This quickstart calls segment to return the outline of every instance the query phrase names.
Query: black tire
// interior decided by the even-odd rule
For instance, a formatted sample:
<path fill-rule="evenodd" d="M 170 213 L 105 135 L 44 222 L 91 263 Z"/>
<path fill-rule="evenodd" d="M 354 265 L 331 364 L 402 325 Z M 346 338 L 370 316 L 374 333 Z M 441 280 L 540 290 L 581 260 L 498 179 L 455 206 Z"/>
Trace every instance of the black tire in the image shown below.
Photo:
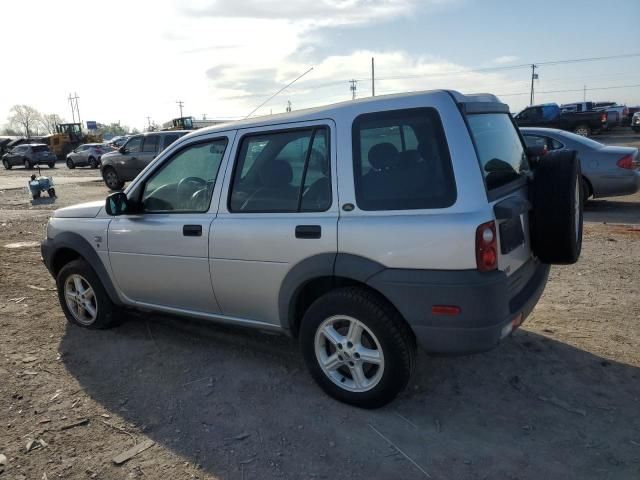
<path fill-rule="evenodd" d="M 591 136 L 591 130 L 589 126 L 585 124 L 580 124 L 574 128 L 573 133 L 574 133 L 581 136 L 587 137 Z"/>
<path fill-rule="evenodd" d="M 580 164 L 575 151 L 559 150 L 550 153 L 541 158 L 536 170 L 532 190 L 533 209 L 531 215 L 531 237 L 533 253 L 544 263 L 551 264 L 573 264 L 578 260 L 581 250 L 582 241 L 584 194 Z"/>
<path fill-rule="evenodd" d="M 51 196 L 52 198 L 56 196 L 55 190 L 52 186 L 52 188 L 49 188 L 47 192 L 50 198 Z"/>
<path fill-rule="evenodd" d="M 75 169 L 75 164 L 72 159 L 68 158 L 66 161 L 66 164 L 69 169 Z"/>
<path fill-rule="evenodd" d="M 299 339 L 304 360 L 313 378 L 327 394 L 342 402 L 364 408 L 376 408 L 381 407 L 393 400 L 406 386 L 414 369 L 416 349 L 413 334 L 395 308 L 387 302 L 370 291 L 357 287 L 348 287 L 334 290 L 317 299 L 305 313 L 301 323 Z M 384 357 L 384 368 L 378 383 L 368 390 L 361 392 L 353 392 L 339 386 L 321 368 L 316 352 L 316 334 L 320 326 L 328 319 L 337 315 L 347 316 L 360 321 L 374 334 L 378 341 Z"/>
<path fill-rule="evenodd" d="M 74 324 L 85 328 L 94 329 L 105 329 L 114 326 L 118 323 L 115 307 L 99 279 L 91 267 L 83 259 L 79 259 L 70 262 L 63 267 L 59 272 L 56 278 L 59 302 L 68 321 Z M 97 307 L 97 312 L 95 320 L 90 323 L 83 323 L 78 320 L 70 310 L 65 299 L 65 283 L 68 278 L 75 274 L 80 275 L 89 285 L 93 290 L 95 297 L 95 303 Z"/>
<path fill-rule="evenodd" d="M 24 168 L 29 170 L 33 169 L 33 165 L 31 163 L 28 159 L 24 159 L 23 165 L 24 163 Z"/>
<path fill-rule="evenodd" d="M 41 197 L 41 193 L 39 192 L 32 194 L 32 199 L 35 200 L 39 199 Z"/>
<path fill-rule="evenodd" d="M 53 168 L 55 168 L 55 162 L 49 162 L 48 165 L 48 167 L 52 169 Z"/>
<path fill-rule="evenodd" d="M 95 169 L 98 167 L 98 163 L 96 159 L 94 157 L 90 157 L 88 160 L 88 163 L 91 169 Z"/>
<path fill-rule="evenodd" d="M 103 170 L 103 179 L 107 187 L 111 190 L 121 190 L 124 186 L 124 182 L 120 180 L 116 170 L 110 167 L 108 167 Z"/>
<path fill-rule="evenodd" d="M 12 164 L 7 160 L 3 160 L 3 165 L 6 170 L 10 170 L 12 168 Z"/>

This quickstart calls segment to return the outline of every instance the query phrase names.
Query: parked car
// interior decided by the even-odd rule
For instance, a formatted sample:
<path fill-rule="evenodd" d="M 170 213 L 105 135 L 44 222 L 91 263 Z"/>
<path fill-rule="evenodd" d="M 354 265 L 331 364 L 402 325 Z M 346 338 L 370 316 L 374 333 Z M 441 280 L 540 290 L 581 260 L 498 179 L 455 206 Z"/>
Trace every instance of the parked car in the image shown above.
<path fill-rule="evenodd" d="M 8 170 L 17 165 L 23 165 L 27 169 L 31 169 L 36 165 L 45 164 L 51 168 L 55 167 L 56 158 L 54 154 L 50 152 L 49 147 L 43 144 L 36 144 L 28 143 L 26 144 L 21 144 L 13 148 L 2 156 L 2 161 L 4 168 Z"/>
<path fill-rule="evenodd" d="M 640 131 L 640 111 L 639 111 L 635 113 L 634 113 L 632 118 L 631 125 L 632 129 L 637 133 L 639 133 Z"/>
<path fill-rule="evenodd" d="M 629 147 L 608 146 L 587 138 L 557 129 L 535 128 L 520 128 L 527 146 L 544 146 L 549 151 L 568 149 L 576 151 L 580 160 L 583 179 L 583 195 L 585 203 L 590 196 L 594 198 L 629 195 L 637 192 L 640 187 L 640 164 L 637 148 Z"/>
<path fill-rule="evenodd" d="M 89 166 L 93 169 L 98 168 L 103 154 L 114 151 L 106 144 L 102 143 L 92 143 L 79 146 L 67 155 L 66 160 L 66 164 L 69 169 L 73 169 L 77 167 Z"/>
<path fill-rule="evenodd" d="M 103 154 L 100 168 L 103 179 L 108 188 L 115 191 L 123 188 L 125 182 L 133 180 L 159 153 L 189 131 L 164 131 L 162 132 L 152 132 L 129 137 L 124 145 L 117 150 Z"/>
<path fill-rule="evenodd" d="M 606 113 L 593 111 L 570 111 L 566 109 L 562 111 L 561 107 L 554 103 L 532 106 L 525 109 L 515 116 L 518 126 L 525 127 L 531 126 L 536 127 L 556 128 L 573 132 L 579 135 L 585 136 L 589 136 L 593 133 L 606 129 L 607 121 L 607 117 Z"/>
<path fill-rule="evenodd" d="M 594 102 L 594 109 L 597 111 L 603 111 L 607 113 L 607 124 L 609 129 L 617 126 L 621 126 L 626 124 L 629 114 L 629 110 L 626 105 L 619 105 L 615 102 Z"/>
<path fill-rule="evenodd" d="M 165 149 L 123 192 L 114 192 L 104 201 L 58 209 L 50 220 L 41 252 L 46 266 L 56 279 L 61 307 L 71 323 L 89 328 L 107 328 L 119 319 L 118 306 L 136 307 L 296 336 L 311 375 L 327 393 L 344 402 L 371 409 L 386 404 L 405 386 L 415 365 L 416 344 L 430 352 L 466 354 L 491 349 L 518 327 L 532 311 L 544 289 L 552 263 L 575 263 L 580 253 L 582 233 L 580 165 L 573 151 L 557 151 L 530 165 L 525 146 L 505 104 L 492 95 L 464 95 L 449 90 L 385 96 L 215 126 L 192 132 Z"/>

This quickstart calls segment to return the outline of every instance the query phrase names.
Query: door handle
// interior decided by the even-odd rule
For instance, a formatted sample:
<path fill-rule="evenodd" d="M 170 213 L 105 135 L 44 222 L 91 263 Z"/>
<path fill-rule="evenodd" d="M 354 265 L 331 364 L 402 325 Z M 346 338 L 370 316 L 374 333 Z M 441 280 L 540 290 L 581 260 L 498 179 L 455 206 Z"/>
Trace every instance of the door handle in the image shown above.
<path fill-rule="evenodd" d="M 192 236 L 197 237 L 202 236 L 202 226 L 200 225 L 184 225 L 183 228 L 183 235 L 186 236 Z"/>
<path fill-rule="evenodd" d="M 321 225 L 298 225 L 295 229 L 295 234 L 296 238 L 305 239 L 317 239 L 321 238 Z"/>

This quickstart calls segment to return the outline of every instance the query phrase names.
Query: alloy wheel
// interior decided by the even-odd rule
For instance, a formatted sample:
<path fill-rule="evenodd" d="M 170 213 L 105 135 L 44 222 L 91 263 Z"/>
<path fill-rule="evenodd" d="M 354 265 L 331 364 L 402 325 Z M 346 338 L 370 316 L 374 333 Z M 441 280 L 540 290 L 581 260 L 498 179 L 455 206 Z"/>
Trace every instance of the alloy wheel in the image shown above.
<path fill-rule="evenodd" d="M 66 280 L 64 286 L 64 294 L 67 307 L 75 319 L 82 325 L 90 325 L 94 323 L 97 317 L 98 311 L 97 299 L 94 290 L 86 279 L 82 276 L 78 274 L 71 274 Z"/>

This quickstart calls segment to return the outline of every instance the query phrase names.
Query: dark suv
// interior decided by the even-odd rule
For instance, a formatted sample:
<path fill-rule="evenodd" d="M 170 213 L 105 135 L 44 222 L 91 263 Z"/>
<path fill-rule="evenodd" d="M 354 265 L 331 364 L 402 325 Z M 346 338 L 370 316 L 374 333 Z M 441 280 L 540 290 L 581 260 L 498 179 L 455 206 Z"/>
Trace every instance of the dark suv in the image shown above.
<path fill-rule="evenodd" d="M 2 156 L 2 163 L 5 169 L 10 170 L 13 166 L 22 165 L 27 169 L 32 169 L 35 165 L 42 164 L 46 164 L 51 168 L 55 168 L 56 156 L 51 153 L 48 146 L 44 144 L 23 144 L 17 146 Z"/>
<path fill-rule="evenodd" d="M 123 188 L 125 182 L 133 180 L 159 153 L 189 131 L 164 131 L 162 132 L 151 132 L 130 137 L 126 143 L 117 150 L 103 155 L 101 161 L 101 171 L 105 184 L 112 190 L 118 190 Z"/>

